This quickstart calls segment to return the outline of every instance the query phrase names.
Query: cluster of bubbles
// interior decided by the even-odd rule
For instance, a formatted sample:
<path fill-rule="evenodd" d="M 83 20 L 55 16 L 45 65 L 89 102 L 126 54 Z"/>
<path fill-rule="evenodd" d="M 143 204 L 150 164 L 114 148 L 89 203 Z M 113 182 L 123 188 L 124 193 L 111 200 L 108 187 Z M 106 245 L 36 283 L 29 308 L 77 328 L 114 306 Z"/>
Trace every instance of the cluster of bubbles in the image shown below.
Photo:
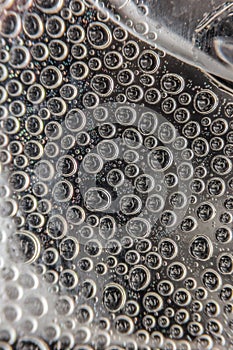
<path fill-rule="evenodd" d="M 107 349 L 147 350 L 154 348 L 169 350 L 189 350 L 193 348 L 202 350 L 221 349 L 231 345 L 233 328 L 232 243 L 233 180 L 232 171 L 233 145 L 233 104 L 231 96 L 219 90 L 201 72 L 178 61 L 152 46 L 145 44 L 96 10 L 90 0 L 27 0 L 23 1 L 3 0 L 0 6 L 5 10 L 1 15 L 0 50 L 0 162 L 2 175 L 0 186 L 0 213 L 2 228 L 0 232 L 1 270 L 1 288 L 0 349 L 73 349 L 78 350 Z"/>

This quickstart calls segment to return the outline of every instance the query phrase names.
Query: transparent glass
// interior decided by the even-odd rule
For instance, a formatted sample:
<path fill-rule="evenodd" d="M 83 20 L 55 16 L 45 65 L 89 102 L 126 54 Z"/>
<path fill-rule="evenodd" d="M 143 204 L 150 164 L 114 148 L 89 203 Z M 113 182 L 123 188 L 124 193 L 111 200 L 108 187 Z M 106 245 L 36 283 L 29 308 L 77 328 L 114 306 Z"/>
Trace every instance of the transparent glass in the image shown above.
<path fill-rule="evenodd" d="M 233 287 L 232 282 L 233 158 L 232 44 L 233 30 L 232 2 L 188 0 L 0 0 L 0 308 L 0 350 L 224 350 L 233 348 Z"/>

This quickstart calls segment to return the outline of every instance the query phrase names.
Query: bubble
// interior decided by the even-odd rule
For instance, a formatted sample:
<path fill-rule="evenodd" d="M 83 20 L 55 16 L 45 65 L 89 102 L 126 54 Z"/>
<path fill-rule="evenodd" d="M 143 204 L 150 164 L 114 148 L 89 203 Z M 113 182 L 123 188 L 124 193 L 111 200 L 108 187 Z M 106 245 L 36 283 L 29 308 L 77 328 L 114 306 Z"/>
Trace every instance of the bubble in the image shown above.
<path fill-rule="evenodd" d="M 136 114 L 135 110 L 131 107 L 127 106 L 121 106 L 117 108 L 115 113 L 117 122 L 124 125 L 129 125 L 133 124 L 136 120 L 137 115 Z"/>
<path fill-rule="evenodd" d="M 66 113 L 67 109 L 67 107 L 66 102 L 61 98 L 59 97 L 49 98 L 47 105 L 49 112 L 57 116 L 62 116 Z"/>
<path fill-rule="evenodd" d="M 54 15 L 52 16 L 51 16 L 47 19 L 45 27 L 48 34 L 51 38 L 61 38 L 65 31 L 65 24 L 61 17 Z"/>
<path fill-rule="evenodd" d="M 83 223 L 85 219 L 85 212 L 80 206 L 74 205 L 73 206 L 69 206 L 66 213 L 66 218 L 69 223 L 73 225 L 79 225 Z"/>
<path fill-rule="evenodd" d="M 77 164 L 74 158 L 68 155 L 67 155 L 59 158 L 56 164 L 56 169 L 58 174 L 60 174 L 65 177 L 69 177 L 73 175 L 77 172 Z"/>
<path fill-rule="evenodd" d="M 11 79 L 11 80 L 7 82 L 6 86 L 6 90 L 10 96 L 15 96 L 13 97 L 21 95 L 23 88 L 21 82 L 20 82 L 15 79 Z"/>
<path fill-rule="evenodd" d="M 192 139 L 197 137 L 200 133 L 200 127 L 199 123 L 194 121 L 190 121 L 183 127 L 182 131 L 183 135 L 189 139 Z"/>
<path fill-rule="evenodd" d="M 65 120 L 65 124 L 68 130 L 75 132 L 79 131 L 83 129 L 86 123 L 86 119 L 85 115 L 82 110 L 75 108 L 77 109 L 71 109 L 66 115 Z"/>
<path fill-rule="evenodd" d="M 137 251 L 133 250 L 130 250 L 126 252 L 125 257 L 125 262 L 129 264 L 130 265 L 134 265 L 139 263 L 140 261 L 140 255 Z"/>
<path fill-rule="evenodd" d="M 210 291 L 214 291 L 218 290 L 221 286 L 222 282 L 220 275 L 215 271 L 211 269 L 206 269 L 206 270 L 202 275 L 202 282 L 205 288 Z"/>
<path fill-rule="evenodd" d="M 10 38 L 15 38 L 19 34 L 21 27 L 21 19 L 19 15 L 13 11 L 9 11 L 5 13 L 2 19 L 1 28 L 1 34 L 3 37 Z"/>
<path fill-rule="evenodd" d="M 24 306 L 32 316 L 38 317 L 42 317 L 43 315 L 47 313 L 48 309 L 48 305 L 46 300 L 44 297 L 35 295 L 31 295 L 29 294 L 24 300 Z"/>
<path fill-rule="evenodd" d="M 5 65 L 1 63 L 0 66 L 0 80 L 1 82 L 5 81 L 8 77 L 8 71 Z M 2 96 L 1 98 L 2 102 L 2 103 L 6 101 L 7 95 L 6 90 L 2 88 L 1 92 Z"/>
<path fill-rule="evenodd" d="M 148 268 L 155 270 L 160 268 L 162 264 L 162 259 L 160 255 L 158 253 L 154 252 L 150 252 L 146 255 L 145 262 Z"/>
<path fill-rule="evenodd" d="M 116 330 L 116 332 L 120 334 L 127 335 L 133 333 L 134 327 L 133 321 L 128 316 L 124 316 L 118 315 L 120 316 L 117 316 L 114 322 L 114 326 Z"/>
<path fill-rule="evenodd" d="M 175 321 L 179 324 L 181 325 L 186 324 L 189 320 L 189 316 L 190 318 L 188 311 L 186 309 L 182 309 L 182 308 L 178 310 L 175 314 Z"/>
<path fill-rule="evenodd" d="M 103 162 L 102 158 L 98 155 L 94 153 L 90 153 L 86 155 L 85 156 L 82 163 L 83 168 L 87 173 L 94 174 L 98 173 L 102 170 L 103 166 Z"/>
<path fill-rule="evenodd" d="M 116 51 L 109 51 L 104 57 L 104 63 L 106 67 L 107 68 L 111 70 L 119 69 L 122 65 L 123 63 L 123 59 L 121 55 L 121 54 Z"/>
<path fill-rule="evenodd" d="M 34 84 L 30 86 L 27 91 L 27 97 L 28 101 L 34 104 L 39 104 L 45 99 L 46 95 L 46 93 L 42 85 L 38 84 Z"/>
<path fill-rule="evenodd" d="M 13 304 L 4 306 L 2 311 L 4 316 L 7 321 L 12 323 L 15 322 L 19 321 L 21 319 L 22 313 L 21 309 L 16 305 L 11 305 Z"/>
<path fill-rule="evenodd" d="M 29 228 L 31 229 L 40 228 L 44 225 L 45 221 L 45 219 L 43 215 L 39 213 L 37 213 L 33 212 L 35 213 L 30 213 L 27 217 L 27 223 L 29 224 Z"/>
<path fill-rule="evenodd" d="M 228 224 L 232 222 L 232 215 L 230 213 L 226 212 L 222 213 L 219 217 L 219 222 L 222 224 Z"/>
<path fill-rule="evenodd" d="M 47 14 L 52 14 L 56 13 L 60 11 L 63 5 L 63 0 L 48 0 L 50 1 L 44 0 L 35 0 L 35 3 L 38 8 L 43 12 Z"/>
<path fill-rule="evenodd" d="M 85 9 L 85 4 L 83 3 L 79 0 L 72 0 L 69 5 L 69 6 L 71 10 L 76 16 L 80 16 L 84 13 Z"/>
<path fill-rule="evenodd" d="M 129 275 L 129 283 L 131 288 L 136 291 L 143 290 L 149 285 L 151 278 L 151 277 L 150 273 L 148 269 L 142 265 L 136 265 L 130 270 Z"/>
<path fill-rule="evenodd" d="M 169 97 L 165 99 L 164 99 L 161 104 L 162 111 L 166 114 L 169 114 L 175 111 L 176 109 L 176 102 L 174 98 Z"/>
<path fill-rule="evenodd" d="M 138 213 L 141 209 L 142 205 L 141 200 L 138 196 L 132 194 L 128 195 L 123 195 L 120 201 L 120 209 L 123 214 L 128 215 L 134 215 Z"/>
<path fill-rule="evenodd" d="M 48 89 L 54 89 L 61 85 L 62 81 L 62 75 L 58 68 L 51 66 L 46 66 L 41 72 L 40 76 L 40 80 L 43 86 Z"/>
<path fill-rule="evenodd" d="M 167 275 L 174 281 L 178 281 L 183 280 L 186 276 L 187 272 L 186 268 L 183 264 L 178 262 L 174 262 L 169 265 L 167 269 Z"/>
<path fill-rule="evenodd" d="M 58 274 L 57 272 L 53 270 L 50 270 L 46 272 L 45 273 L 43 277 L 43 280 L 49 285 L 55 285 L 58 281 Z"/>
<path fill-rule="evenodd" d="M 112 36 L 111 32 L 108 27 L 108 26 L 101 22 L 93 22 L 89 24 L 87 31 L 87 36 L 88 40 L 93 47 L 97 49 L 103 50 L 109 46 L 112 40 Z"/>
<path fill-rule="evenodd" d="M 228 125 L 227 121 L 226 121 L 222 118 L 217 118 L 211 123 L 210 128 L 211 132 L 215 135 L 222 135 L 226 133 L 228 129 Z"/>
<path fill-rule="evenodd" d="M 90 59 L 88 63 L 88 66 L 91 70 L 96 71 L 100 70 L 102 67 L 102 63 L 100 59 L 95 57 L 94 57 L 90 58 Z"/>
<path fill-rule="evenodd" d="M 180 209 L 184 207 L 185 207 L 186 203 L 187 203 L 187 199 L 184 193 L 180 192 L 173 192 L 169 198 L 169 201 L 172 207 L 176 209 Z"/>
<path fill-rule="evenodd" d="M 185 306 L 190 304 L 191 300 L 191 295 L 186 289 L 182 288 L 177 288 L 173 294 L 173 299 L 175 303 L 179 306 Z"/>
<path fill-rule="evenodd" d="M 44 29 L 42 20 L 41 19 L 38 14 L 34 13 L 26 13 L 23 17 L 23 28 L 26 35 L 31 39 L 37 39 L 41 37 L 43 33 Z"/>
<path fill-rule="evenodd" d="M 150 224 L 147 220 L 139 217 L 137 219 L 136 217 L 129 220 L 126 225 L 126 229 L 129 235 L 130 235 L 135 238 L 139 238 L 146 237 L 150 234 L 150 228 L 151 230 Z"/>
<path fill-rule="evenodd" d="M 50 158 L 53 158 L 57 157 L 58 153 L 59 153 L 59 149 L 57 144 L 53 142 L 49 142 L 45 145 L 44 149 L 44 153 Z M 53 168 L 51 168 L 52 173 L 53 175 Z"/>
<path fill-rule="evenodd" d="M 26 318 L 25 318 L 21 320 L 21 325 L 22 329 L 26 334 L 26 332 L 30 334 L 30 333 L 34 333 L 36 332 L 38 328 L 38 324 L 37 320 L 33 317 L 28 317 Z"/>
<path fill-rule="evenodd" d="M 109 254 L 114 255 L 119 255 L 120 253 L 122 248 L 121 245 L 119 241 L 115 239 L 113 239 L 109 240 L 106 244 L 106 249 Z"/>
<path fill-rule="evenodd" d="M 106 275 L 108 268 L 107 270 L 107 265 L 104 263 L 100 263 L 102 262 L 98 263 L 95 267 L 95 272 L 99 275 Z"/>
<path fill-rule="evenodd" d="M 154 77 L 152 75 L 146 74 L 142 74 L 139 79 L 140 83 L 143 85 L 148 87 L 153 85 L 154 83 Z"/>
<path fill-rule="evenodd" d="M 130 85 L 126 90 L 126 96 L 130 102 L 139 102 L 143 97 L 143 91 L 141 87 L 136 85 Z"/>
<path fill-rule="evenodd" d="M 51 57 L 52 58 L 57 61 L 62 61 L 66 58 L 68 54 L 68 50 L 67 46 L 63 41 L 59 40 L 51 40 L 48 45 L 49 50 L 49 54 Z M 47 56 L 47 53 L 46 54 Z"/>
<path fill-rule="evenodd" d="M 86 92 L 88 93 L 84 94 L 83 99 L 83 104 L 85 108 L 90 109 L 95 109 L 99 104 L 99 97 L 95 94 L 97 93 L 90 92 Z"/>
<path fill-rule="evenodd" d="M 69 236 L 69 237 L 63 239 L 59 245 L 60 255 L 61 256 L 66 260 L 72 260 L 77 257 L 77 256 L 79 252 L 79 244 L 76 238 L 74 237 Z"/>
<path fill-rule="evenodd" d="M 11 186 L 12 189 L 17 192 L 21 192 L 28 188 L 30 180 L 29 179 L 29 175 L 22 171 L 16 171 L 12 173 L 9 178 L 9 182 Z"/>
<path fill-rule="evenodd" d="M 131 41 L 131 40 L 125 43 L 122 49 L 123 56 L 129 60 L 131 61 L 132 60 L 136 59 L 138 57 L 140 50 L 139 52 L 139 47 L 137 43 L 135 41 Z"/>
<path fill-rule="evenodd" d="M 46 340 L 52 342 L 58 340 L 58 339 L 60 335 L 60 327 L 58 325 L 51 323 L 47 325 L 49 326 L 48 327 L 44 327 L 43 334 Z"/>
<path fill-rule="evenodd" d="M 222 227 L 217 228 L 215 232 L 215 236 L 217 241 L 221 243 L 229 243 L 231 241 L 232 237 L 232 232 L 230 228 L 226 226 L 227 227 L 222 226 Z"/>
<path fill-rule="evenodd" d="M 9 112 L 15 116 L 17 117 L 21 117 L 25 114 L 26 110 L 26 107 L 24 103 L 18 100 L 19 101 L 15 100 L 17 101 L 12 101 L 10 105 L 9 106 Z M 7 109 L 6 111 L 2 105 L 2 107 L 4 111 L 5 112 L 1 112 L 1 118 L 2 118 L 6 117 Z M 2 115 L 3 113 L 3 117 Z"/>
<path fill-rule="evenodd" d="M 231 274 L 233 270 L 233 261 L 232 256 L 233 255 L 224 253 L 220 255 L 217 260 L 218 268 L 219 272 L 223 274 Z"/>
<path fill-rule="evenodd" d="M 167 211 L 162 212 L 160 216 L 160 220 L 161 224 L 167 227 L 171 227 L 174 226 L 177 220 L 177 218 L 176 214 L 172 211 L 167 210 Z"/>
<path fill-rule="evenodd" d="M 174 286 L 173 286 L 172 282 L 171 282 L 167 280 L 163 280 L 158 283 L 157 288 L 158 293 L 162 296 L 168 296 L 172 294 L 174 290 Z"/>
<path fill-rule="evenodd" d="M 42 121 L 41 120 L 38 116 L 35 115 L 33 116 L 28 117 L 27 122 L 26 120 L 25 127 L 26 129 L 30 134 L 35 136 L 41 134 L 42 131 L 44 126 Z"/>
<path fill-rule="evenodd" d="M 48 219 L 47 228 L 48 234 L 54 239 L 60 239 L 64 237 L 66 235 L 67 231 L 67 223 L 63 216 L 62 216 L 58 214 L 52 216 Z"/>
<path fill-rule="evenodd" d="M 169 73 L 162 76 L 161 83 L 161 87 L 163 90 L 164 91 L 171 94 L 179 94 L 184 88 L 185 83 L 183 78 L 182 77 L 178 75 L 173 73 Z"/>
<path fill-rule="evenodd" d="M 232 153 L 233 149 L 233 146 L 231 145 L 226 145 L 224 148 L 224 153 L 228 158 L 232 158 L 233 156 L 233 151 Z"/>
<path fill-rule="evenodd" d="M 71 53 L 74 58 L 78 60 L 80 59 L 84 59 L 87 55 L 87 49 L 84 45 L 84 44 L 80 43 L 82 44 L 78 44 L 72 45 L 71 52 Z"/>
<path fill-rule="evenodd" d="M 161 146 L 159 147 L 157 147 L 151 151 L 148 155 L 148 162 L 151 168 L 156 171 L 159 172 L 165 171 L 166 170 L 171 166 L 173 159 L 173 158 L 172 154 L 168 148 Z"/>
<path fill-rule="evenodd" d="M 51 162 L 44 160 L 40 160 L 36 165 L 34 169 L 34 172 L 38 179 L 42 180 L 43 181 L 49 181 L 53 178 L 54 174 L 54 170 L 53 166 Z M 27 154 L 30 158 L 34 159 L 38 159 L 41 157 L 41 153 L 37 154 L 40 149 L 35 147 L 35 152 L 30 154 L 28 151 Z"/>
<path fill-rule="evenodd" d="M 107 175 L 107 181 L 110 186 L 114 187 L 118 187 L 122 186 L 125 180 L 124 175 L 122 171 L 118 169 L 113 169 L 109 171 Z"/>
<path fill-rule="evenodd" d="M 223 302 L 227 302 L 232 300 L 232 292 L 233 294 L 232 286 L 228 284 L 226 285 L 224 285 L 221 290 L 219 296 L 221 301 L 222 300 Z"/>
<path fill-rule="evenodd" d="M 127 39 L 128 33 L 124 28 L 120 27 L 115 27 L 113 31 L 113 38 L 118 41 L 121 42 L 125 41 Z"/>
<path fill-rule="evenodd" d="M 107 139 L 111 138 L 115 135 L 116 131 L 116 127 L 111 123 L 105 123 L 101 124 L 98 128 L 98 132 L 100 136 Z"/>
<path fill-rule="evenodd" d="M 92 270 L 93 268 L 93 262 L 90 258 L 86 257 L 81 259 L 78 262 L 78 266 L 81 271 L 87 272 Z"/>
<path fill-rule="evenodd" d="M 44 61 L 48 58 L 49 54 L 49 51 L 47 45 L 41 42 L 39 42 L 32 45 L 30 52 L 33 58 L 38 61 Z M 25 65 L 21 68 L 23 68 L 27 65 Z"/>
<path fill-rule="evenodd" d="M 158 245 L 159 252 L 162 258 L 168 259 L 172 259 L 175 258 L 178 252 L 178 248 L 175 242 L 172 240 L 168 238 L 163 238 L 159 243 L 159 247 Z"/>
<path fill-rule="evenodd" d="M 210 90 L 206 90 L 204 89 L 197 93 L 194 98 L 194 107 L 196 110 L 198 112 L 202 114 L 207 114 L 213 112 L 217 107 L 218 103 L 218 99 L 214 92 Z"/>
<path fill-rule="evenodd" d="M 202 179 L 206 177 L 207 173 L 207 171 L 206 167 L 202 166 L 199 166 L 195 168 L 195 176 Z"/>
<path fill-rule="evenodd" d="M 47 266 L 54 265 L 56 263 L 59 257 L 58 251 L 54 248 L 50 248 L 46 249 L 43 253 L 42 259 L 45 265 L 49 265 Z"/>
<path fill-rule="evenodd" d="M 106 107 L 100 106 L 98 107 L 96 107 L 93 112 L 93 116 L 97 121 L 102 122 L 100 121 L 105 121 L 107 119 L 108 115 L 108 111 Z"/>
<path fill-rule="evenodd" d="M 146 50 L 142 52 L 138 59 L 138 65 L 141 71 L 144 73 L 152 74 L 156 72 L 160 64 L 160 60 L 158 55 L 154 52 L 151 50 Z"/>
<path fill-rule="evenodd" d="M 176 135 L 176 131 L 173 125 L 172 124 L 167 122 L 160 125 L 158 131 L 158 137 L 160 141 L 164 144 L 170 143 L 175 140 Z"/>
<path fill-rule="evenodd" d="M 216 209 L 215 208 L 212 204 L 207 202 L 208 203 L 203 203 L 198 206 L 197 211 L 197 215 L 200 220 L 205 222 L 210 221 L 214 217 L 216 213 Z"/>
<path fill-rule="evenodd" d="M 154 328 L 156 324 L 155 318 L 154 317 L 150 315 L 146 315 L 145 317 L 144 315 L 143 321 L 142 319 L 143 325 L 144 327 L 149 330 L 152 328 Z"/>
<path fill-rule="evenodd" d="M 7 92 L 1 85 L 0 88 L 0 104 L 4 103 L 6 101 L 7 97 Z M 5 79 L 6 75 L 7 77 L 6 72 L 4 67 L 2 70 L 1 78 L 2 76 L 5 81 Z M 0 69 L 1 71 L 1 67 Z"/>
<path fill-rule="evenodd" d="M 190 254 L 195 258 L 199 260 L 203 260 L 203 261 L 207 260 L 212 256 L 213 252 L 213 247 L 211 242 L 209 238 L 205 236 L 200 235 L 195 237 L 190 244 L 189 251 L 190 249 Z"/>
<path fill-rule="evenodd" d="M 177 168 L 177 171 L 178 175 L 181 180 L 186 181 L 191 179 L 193 175 L 193 168 L 191 164 L 186 162 L 181 163 Z"/>
<path fill-rule="evenodd" d="M 125 304 L 126 300 L 126 296 L 125 291 L 123 287 L 116 283 L 110 283 L 105 286 L 103 293 L 103 303 L 106 309 L 111 312 L 117 312 L 123 308 Z"/>
<path fill-rule="evenodd" d="M 74 310 L 74 303 L 71 297 L 67 296 L 62 296 L 58 298 L 55 305 L 55 309 L 58 314 L 62 316 L 67 316 L 71 314 Z"/>
<path fill-rule="evenodd" d="M 88 145 L 90 141 L 90 137 L 88 133 L 84 132 L 80 131 L 82 132 L 79 132 L 76 136 L 76 140 L 78 145 L 81 146 L 86 146 Z"/>
<path fill-rule="evenodd" d="M 132 84 L 134 80 L 134 73 L 129 69 L 124 69 L 120 71 L 119 71 L 117 76 L 117 80 L 119 83 L 120 84 L 124 86 L 128 86 Z"/>
<path fill-rule="evenodd" d="M 228 174 L 231 170 L 232 169 L 232 165 L 230 161 L 227 157 L 219 155 L 214 157 L 211 162 L 211 166 L 214 172 L 219 175 L 224 175 Z"/>
<path fill-rule="evenodd" d="M 156 129 L 158 124 L 158 120 L 156 114 L 154 113 L 148 112 L 146 112 L 142 114 L 139 120 L 138 125 L 140 132 L 144 135 L 149 135 L 154 133 Z"/>
<path fill-rule="evenodd" d="M 167 187 L 172 188 L 176 186 L 178 182 L 178 180 L 177 175 L 172 173 L 169 173 L 165 175 L 164 180 L 165 183 Z"/>
<path fill-rule="evenodd" d="M 119 149 L 117 145 L 114 141 L 108 140 L 104 140 L 100 142 L 99 142 L 97 146 L 97 151 L 101 157 L 105 160 L 113 160 L 117 158 L 119 153 Z"/>
<path fill-rule="evenodd" d="M 81 62 L 76 62 L 72 64 L 70 68 L 70 72 L 73 78 L 79 81 L 79 80 L 83 80 L 88 76 L 89 70 L 87 65 L 86 64 L 86 63 L 79 61 Z M 100 80 L 100 85 L 101 83 L 103 84 L 105 83 L 106 85 L 106 82 L 101 82 Z"/>
<path fill-rule="evenodd" d="M 213 346 L 213 341 L 209 335 L 204 335 L 206 334 L 199 336 L 197 338 L 197 343 L 198 349 L 204 349 L 208 350 L 212 348 Z"/>
<path fill-rule="evenodd" d="M 220 178 L 212 178 L 212 179 L 208 181 L 207 186 L 208 191 L 210 195 L 214 196 L 219 197 L 223 195 L 225 191 L 225 182 Z"/>
<path fill-rule="evenodd" d="M 152 176 L 145 174 L 146 175 L 141 175 L 136 178 L 135 181 L 135 188 L 136 188 L 138 192 L 143 193 L 148 193 L 152 191 L 154 187 L 154 180 Z"/>
<path fill-rule="evenodd" d="M 195 155 L 197 155 L 199 157 L 204 157 L 208 155 L 209 151 L 209 145 L 206 139 L 199 137 L 200 138 L 195 138 L 195 139 L 192 143 L 192 149 Z"/>
<path fill-rule="evenodd" d="M 72 270 L 68 269 L 66 269 L 62 271 L 59 277 L 59 282 L 63 288 L 68 289 L 66 290 L 71 290 L 75 288 L 78 282 L 78 276 L 76 272 Z"/>

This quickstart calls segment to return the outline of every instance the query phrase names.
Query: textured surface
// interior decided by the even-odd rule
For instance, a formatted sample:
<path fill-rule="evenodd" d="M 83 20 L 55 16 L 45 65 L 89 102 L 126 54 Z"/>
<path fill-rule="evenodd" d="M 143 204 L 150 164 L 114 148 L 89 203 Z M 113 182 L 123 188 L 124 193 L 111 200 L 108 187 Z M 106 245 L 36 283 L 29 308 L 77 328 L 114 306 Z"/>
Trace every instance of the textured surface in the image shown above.
<path fill-rule="evenodd" d="M 156 47 L 156 33 L 146 32 L 150 44 L 124 29 L 106 17 L 106 11 L 100 12 L 88 1 L 36 0 L 15 2 L 7 0 L 1 2 L 0 94 L 0 158 L 1 162 L 0 197 L 1 234 L 0 239 L 0 292 L 0 349 L 34 350 L 59 349 L 89 350 L 94 349 L 123 349 L 208 350 L 231 349 L 233 328 L 232 243 L 233 178 L 232 173 L 233 141 L 233 106 L 232 95 L 201 71 L 171 56 Z M 136 31 L 147 30 L 146 5 L 137 4 L 143 20 L 141 25 L 127 23 Z M 114 14 L 113 2 L 106 3 L 109 11 Z"/>

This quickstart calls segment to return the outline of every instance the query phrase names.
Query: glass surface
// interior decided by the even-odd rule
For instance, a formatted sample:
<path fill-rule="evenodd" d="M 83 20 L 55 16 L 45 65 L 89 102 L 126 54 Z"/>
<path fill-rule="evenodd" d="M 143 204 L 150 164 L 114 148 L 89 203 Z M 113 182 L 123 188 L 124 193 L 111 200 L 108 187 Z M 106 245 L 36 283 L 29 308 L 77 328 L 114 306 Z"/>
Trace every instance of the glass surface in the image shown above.
<path fill-rule="evenodd" d="M 0 0 L 0 282 L 0 350 L 224 350 L 233 348 L 233 262 L 232 258 L 233 182 L 232 168 L 233 149 L 232 50 L 233 25 L 232 2 L 187 0 Z"/>

